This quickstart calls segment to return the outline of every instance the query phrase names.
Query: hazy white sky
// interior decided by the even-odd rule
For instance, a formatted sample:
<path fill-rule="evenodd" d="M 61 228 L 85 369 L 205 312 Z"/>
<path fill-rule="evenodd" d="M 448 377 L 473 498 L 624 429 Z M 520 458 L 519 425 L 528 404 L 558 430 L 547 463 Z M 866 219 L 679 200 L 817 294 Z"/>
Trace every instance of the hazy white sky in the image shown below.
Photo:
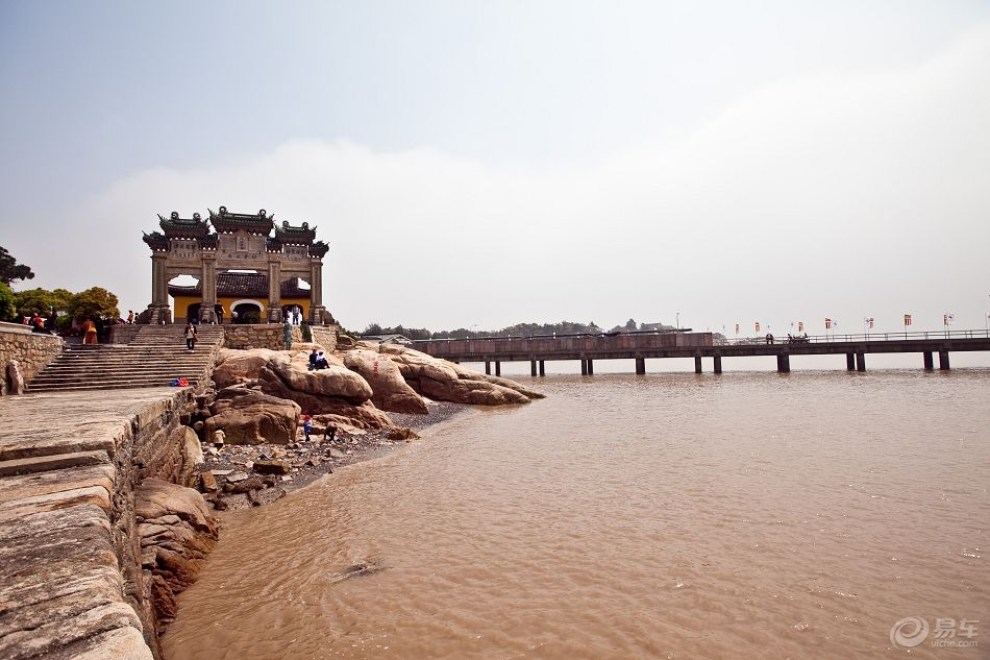
<path fill-rule="evenodd" d="M 245 2 L 39 2 L 0 0 L 0 138 L 2 145 L 0 243 L 38 275 L 20 287 L 108 288 L 119 295 L 122 309 L 144 309 L 150 301 L 150 253 L 140 236 L 157 228 L 157 213 L 270 210 L 282 221 L 309 222 L 332 247 L 325 261 L 325 304 L 343 324 L 357 330 L 368 324 L 494 328 L 524 321 L 667 321 L 704 329 L 752 332 L 754 320 L 782 331 L 801 319 L 816 333 L 827 315 L 852 333 L 871 315 L 880 330 L 899 330 L 904 313 L 913 313 L 916 329 L 940 329 L 943 312 L 955 313 L 958 328 L 985 327 L 990 289 L 990 3 L 961 1 L 751 2 Z"/>

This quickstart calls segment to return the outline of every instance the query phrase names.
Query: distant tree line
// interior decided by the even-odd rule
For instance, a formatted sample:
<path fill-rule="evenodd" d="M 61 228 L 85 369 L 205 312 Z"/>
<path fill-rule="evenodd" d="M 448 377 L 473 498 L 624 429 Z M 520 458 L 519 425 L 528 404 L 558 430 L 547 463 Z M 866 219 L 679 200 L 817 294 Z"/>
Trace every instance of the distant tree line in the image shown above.
<path fill-rule="evenodd" d="M 434 331 L 424 328 L 409 328 L 402 325 L 384 327 L 377 323 L 370 323 L 360 335 L 367 336 L 402 335 L 413 340 L 452 338 L 515 337 L 590 334 L 600 334 L 604 332 L 672 331 L 676 328 L 659 323 L 638 323 L 631 318 L 624 324 L 615 326 L 606 330 L 593 321 L 586 323 L 563 321 L 556 323 L 520 323 L 497 330 L 475 330 L 462 327 L 450 330 L 438 330 Z"/>
<path fill-rule="evenodd" d="M 18 322 L 26 315 L 31 316 L 35 314 L 47 318 L 55 314 L 59 329 L 66 329 L 75 321 L 79 322 L 90 318 L 98 320 L 115 321 L 120 317 L 117 296 L 103 288 L 95 287 L 78 292 L 74 292 L 61 288 L 50 290 L 39 288 L 16 292 L 10 287 L 14 282 L 33 279 L 35 275 L 29 266 L 17 263 L 15 259 L 4 247 L 0 246 L 0 320 Z"/>

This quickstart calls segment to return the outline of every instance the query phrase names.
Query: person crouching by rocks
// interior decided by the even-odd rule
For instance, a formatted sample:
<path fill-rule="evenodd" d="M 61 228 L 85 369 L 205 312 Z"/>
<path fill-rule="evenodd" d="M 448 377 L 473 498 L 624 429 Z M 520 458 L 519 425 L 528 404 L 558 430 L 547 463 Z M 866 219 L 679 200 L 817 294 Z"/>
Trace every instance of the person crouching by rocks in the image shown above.
<path fill-rule="evenodd" d="M 195 326 L 190 322 L 188 322 L 184 331 L 184 335 L 188 351 L 194 350 L 197 337 L 197 332 Z"/>
<path fill-rule="evenodd" d="M 325 442 L 334 442 L 335 440 L 336 429 L 333 424 L 327 423 L 324 433 L 323 440 Z"/>
<path fill-rule="evenodd" d="M 303 430 L 306 442 L 311 442 L 311 435 L 313 427 L 311 417 L 308 415 L 303 415 Z"/>

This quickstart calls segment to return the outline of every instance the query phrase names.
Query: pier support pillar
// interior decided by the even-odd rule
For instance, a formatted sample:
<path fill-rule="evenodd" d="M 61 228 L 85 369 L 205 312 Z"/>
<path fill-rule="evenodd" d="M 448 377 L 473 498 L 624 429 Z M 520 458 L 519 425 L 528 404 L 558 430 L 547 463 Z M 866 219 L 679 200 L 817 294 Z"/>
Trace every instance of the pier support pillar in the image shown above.
<path fill-rule="evenodd" d="M 713 368 L 715 374 L 722 374 L 722 358 L 720 354 L 715 354 L 713 358 Z"/>
<path fill-rule="evenodd" d="M 594 375 L 594 367 L 593 360 L 588 358 L 587 363 L 587 371 L 588 375 Z"/>
<path fill-rule="evenodd" d="M 645 367 L 645 358 L 635 358 L 635 371 L 636 375 L 645 375 L 646 372 Z"/>
<path fill-rule="evenodd" d="M 532 360 L 530 361 L 531 371 L 531 377 L 536 377 L 537 375 L 537 364 L 536 360 Z"/>
<path fill-rule="evenodd" d="M 500 361 L 495 361 L 495 376 L 501 376 L 501 365 Z"/>
<path fill-rule="evenodd" d="M 853 353 L 846 353 L 846 367 L 848 371 L 855 371 L 855 358 Z"/>
<path fill-rule="evenodd" d="M 545 372 L 545 361 L 540 359 L 539 364 L 539 376 L 541 377 L 545 377 L 546 373 Z"/>
<path fill-rule="evenodd" d="M 702 374 L 702 359 L 701 355 L 694 355 L 694 360 L 695 374 Z"/>
<path fill-rule="evenodd" d="M 790 373 L 789 353 L 781 353 L 777 355 L 777 368 L 778 372 L 783 373 Z"/>
<path fill-rule="evenodd" d="M 865 352 L 857 352 L 856 355 L 856 370 L 860 372 L 866 372 L 865 357 Z"/>
<path fill-rule="evenodd" d="M 939 350 L 939 370 L 950 370 L 949 351 L 945 350 Z"/>
<path fill-rule="evenodd" d="M 933 355 L 931 351 L 924 351 L 923 354 L 923 362 L 925 370 L 934 370 Z"/>
<path fill-rule="evenodd" d="M 487 375 L 491 375 L 491 362 L 486 360 L 485 363 L 485 374 Z"/>

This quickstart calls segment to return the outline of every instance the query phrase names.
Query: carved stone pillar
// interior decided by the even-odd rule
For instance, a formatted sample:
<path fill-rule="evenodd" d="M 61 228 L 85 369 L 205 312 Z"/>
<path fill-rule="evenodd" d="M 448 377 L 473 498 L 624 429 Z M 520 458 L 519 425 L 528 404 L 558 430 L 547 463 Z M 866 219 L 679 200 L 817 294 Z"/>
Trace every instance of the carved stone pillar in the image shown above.
<path fill-rule="evenodd" d="M 152 256 L 152 306 L 157 307 L 168 305 L 168 296 L 166 272 L 166 266 L 167 254 L 155 252 Z"/>
<path fill-rule="evenodd" d="M 280 255 L 272 254 L 269 257 L 269 321 L 278 323 L 282 320 L 281 301 L 281 266 Z"/>
<path fill-rule="evenodd" d="M 202 258 L 201 297 L 201 305 L 200 318 L 202 322 L 211 323 L 216 320 L 215 306 L 217 302 L 216 288 L 217 284 L 216 277 L 216 254 L 203 253 Z"/>
<path fill-rule="evenodd" d="M 171 312 L 168 301 L 168 286 L 167 263 L 168 254 L 164 252 L 153 252 L 152 257 L 152 275 L 151 279 L 152 299 L 149 309 L 151 310 L 150 323 L 171 323 Z"/>
<path fill-rule="evenodd" d="M 309 321 L 313 324 L 318 324 L 322 322 L 323 312 L 325 309 L 322 303 L 323 297 L 322 284 L 322 260 L 315 258 L 311 260 L 310 285 L 310 310 Z"/>

